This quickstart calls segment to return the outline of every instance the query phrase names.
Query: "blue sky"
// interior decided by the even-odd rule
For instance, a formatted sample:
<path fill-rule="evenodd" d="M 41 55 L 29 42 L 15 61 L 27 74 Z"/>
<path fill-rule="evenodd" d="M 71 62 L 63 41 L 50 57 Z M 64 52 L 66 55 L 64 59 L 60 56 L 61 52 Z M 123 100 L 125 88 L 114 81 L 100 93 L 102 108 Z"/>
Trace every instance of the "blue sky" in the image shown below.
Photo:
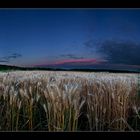
<path fill-rule="evenodd" d="M 140 64 L 140 59 L 139 55 L 140 49 L 140 9 L 0 9 L 0 64 L 5 64 L 21 66 L 65 66 L 65 65 L 70 67 L 73 66 L 97 67 L 98 66 L 102 67 L 107 66 L 118 68 L 124 66 L 128 68 L 133 68 L 131 67 L 139 68 Z"/>

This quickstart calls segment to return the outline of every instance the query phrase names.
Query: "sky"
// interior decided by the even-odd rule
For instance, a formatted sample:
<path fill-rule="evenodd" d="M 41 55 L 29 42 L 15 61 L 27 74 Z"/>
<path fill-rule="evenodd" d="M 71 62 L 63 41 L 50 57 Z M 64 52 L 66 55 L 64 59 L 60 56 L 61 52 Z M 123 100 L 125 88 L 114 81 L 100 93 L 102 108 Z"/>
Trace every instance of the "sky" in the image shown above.
<path fill-rule="evenodd" d="M 0 64 L 29 67 L 48 67 L 71 68 L 96 68 L 129 69 L 140 69 L 140 9 L 82 9 L 76 9 L 71 9 L 0 9 Z"/>

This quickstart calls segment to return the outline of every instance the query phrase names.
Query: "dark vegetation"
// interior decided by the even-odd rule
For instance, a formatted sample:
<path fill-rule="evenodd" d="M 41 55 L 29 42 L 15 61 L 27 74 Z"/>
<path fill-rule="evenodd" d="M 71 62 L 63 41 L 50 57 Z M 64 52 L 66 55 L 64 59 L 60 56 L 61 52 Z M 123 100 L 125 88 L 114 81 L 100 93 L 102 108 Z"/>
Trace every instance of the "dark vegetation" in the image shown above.
<path fill-rule="evenodd" d="M 78 69 L 74 68 L 76 69 L 71 69 L 57 68 L 52 68 L 38 67 L 22 67 L 14 66 L 4 65 L 0 65 L 0 71 L 5 71 L 20 70 L 40 70 L 55 71 L 73 71 L 88 72 L 104 72 L 119 73 L 140 73 L 140 70 L 139 69 L 135 70 L 121 70 L 117 69 L 119 70 L 109 69 L 82 69 L 76 68 Z"/>

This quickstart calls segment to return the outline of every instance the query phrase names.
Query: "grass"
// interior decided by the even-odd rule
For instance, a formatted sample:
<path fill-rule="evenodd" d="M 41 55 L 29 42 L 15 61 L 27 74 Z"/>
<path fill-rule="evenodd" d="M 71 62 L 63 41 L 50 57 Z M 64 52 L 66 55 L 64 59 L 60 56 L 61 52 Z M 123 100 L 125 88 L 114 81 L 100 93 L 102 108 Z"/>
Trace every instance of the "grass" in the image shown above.
<path fill-rule="evenodd" d="M 58 72 L 24 71 L 18 71 L 16 72 L 10 72 L 7 74 L 6 72 L 0 73 L 0 131 L 47 131 L 51 132 L 60 131 L 126 131 L 140 131 L 140 104 L 138 96 L 138 83 L 136 74 L 116 74 L 102 73 Z"/>

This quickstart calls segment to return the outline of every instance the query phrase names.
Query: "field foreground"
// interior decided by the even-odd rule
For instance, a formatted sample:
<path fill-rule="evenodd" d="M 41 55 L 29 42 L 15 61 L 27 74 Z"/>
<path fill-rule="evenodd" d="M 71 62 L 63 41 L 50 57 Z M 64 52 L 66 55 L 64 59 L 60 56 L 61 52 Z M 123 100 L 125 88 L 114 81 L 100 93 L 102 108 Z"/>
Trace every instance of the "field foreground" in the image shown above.
<path fill-rule="evenodd" d="M 40 71 L 17 71 L 13 72 L 0 72 L 0 131 L 140 131 L 140 100 L 138 74 L 125 74 L 117 73 L 119 74 L 106 73 L 70 72 L 66 72 Z"/>

